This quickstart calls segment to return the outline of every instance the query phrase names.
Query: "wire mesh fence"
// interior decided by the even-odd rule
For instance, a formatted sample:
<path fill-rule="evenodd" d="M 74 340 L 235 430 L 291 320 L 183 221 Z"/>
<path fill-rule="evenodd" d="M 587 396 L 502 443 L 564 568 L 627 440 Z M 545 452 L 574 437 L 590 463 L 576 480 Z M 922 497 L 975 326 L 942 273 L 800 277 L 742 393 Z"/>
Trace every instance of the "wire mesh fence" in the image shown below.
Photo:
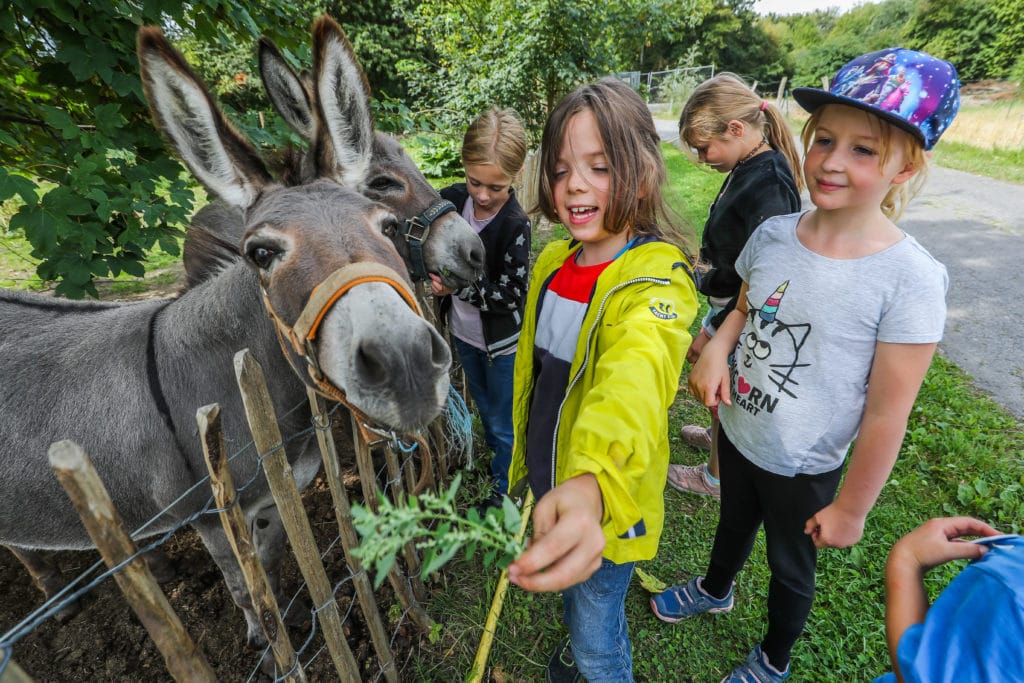
<path fill-rule="evenodd" d="M 238 498 L 268 471 L 266 461 L 278 458 L 285 463 L 285 452 L 316 438 L 330 465 L 294 512 L 306 521 L 324 583 L 321 592 L 310 589 L 306 571 L 285 570 L 278 591 L 281 618 L 293 645 L 294 659 L 290 667 L 282 666 L 265 643 L 247 651 L 241 611 L 233 608 L 222 581 L 188 527 L 210 516 L 224 515 L 233 505 L 219 505 L 211 493 L 211 476 L 203 477 L 155 517 L 129 535 L 140 546 L 113 559 L 95 561 L 41 606 L 19 615 L 2 615 L 0 642 L 0 679 L 5 681 L 73 679 L 86 680 L 161 680 L 204 679 L 194 673 L 174 673 L 172 658 L 157 651 L 138 623 L 134 623 L 108 578 L 123 579 L 126 572 L 146 565 L 165 550 L 185 576 L 164 585 L 171 606 L 183 612 L 184 651 L 190 648 L 210 659 L 211 680 L 300 680 L 307 674 L 311 680 L 398 680 L 394 653 L 406 648 L 434 623 L 419 604 L 424 592 L 416 587 L 415 554 L 397 566 L 391 581 L 375 592 L 357 560 L 347 553 L 357 540 L 342 511 L 349 506 L 347 489 L 360 485 L 360 490 L 397 499 L 425 465 L 425 449 L 447 451 L 435 464 L 436 482 L 447 480 L 448 452 L 458 456 L 471 436 L 468 411 L 460 396 L 452 390 L 446 412 L 431 428 L 422 445 L 395 438 L 368 445 L 352 438 L 356 431 L 347 411 L 335 404 L 330 410 L 313 399 L 313 420 L 307 427 L 260 446 L 258 438 L 224 454 L 225 463 L 238 458 L 256 459 L 261 465 L 250 480 L 237 482 Z M 331 620 L 344 642 L 348 671 L 342 671 L 330 641 Z M 158 518 L 173 517 L 178 522 L 154 536 Z M 85 610 L 69 622 L 60 623 L 58 617 L 74 611 L 84 600 Z M 265 612 L 258 617 L 266 635 L 274 626 Z M 364 460 L 360 471 L 355 451 L 362 447 Z M 153 639 L 159 642 L 143 615 L 137 612 Z M 285 415 L 307 409 L 307 404 L 297 404 Z M 261 518 L 257 515 L 248 521 L 255 529 Z M 289 533 L 289 544 L 296 550 L 296 537 Z M 362 502 L 358 489 L 352 496 Z"/>

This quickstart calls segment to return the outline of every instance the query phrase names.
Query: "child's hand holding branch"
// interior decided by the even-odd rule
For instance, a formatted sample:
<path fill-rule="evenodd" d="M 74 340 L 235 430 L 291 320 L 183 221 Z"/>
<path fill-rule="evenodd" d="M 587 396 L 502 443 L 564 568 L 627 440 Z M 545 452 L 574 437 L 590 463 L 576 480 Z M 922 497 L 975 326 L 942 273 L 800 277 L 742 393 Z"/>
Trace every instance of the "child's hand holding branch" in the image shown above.
<path fill-rule="evenodd" d="M 588 579 L 600 566 L 605 541 L 601 526 L 603 503 L 596 477 L 592 474 L 584 474 L 569 479 L 552 489 L 540 499 L 533 512 L 534 533 L 532 542 L 527 550 L 508 567 L 508 575 L 511 582 L 529 591 L 558 591 Z"/>

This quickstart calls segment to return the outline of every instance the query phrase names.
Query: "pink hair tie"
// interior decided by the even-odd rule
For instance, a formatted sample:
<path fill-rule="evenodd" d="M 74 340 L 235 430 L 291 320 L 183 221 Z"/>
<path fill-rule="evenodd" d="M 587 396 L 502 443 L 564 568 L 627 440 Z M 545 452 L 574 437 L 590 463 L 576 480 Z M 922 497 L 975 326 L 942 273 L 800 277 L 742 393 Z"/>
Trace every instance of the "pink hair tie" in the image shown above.
<path fill-rule="evenodd" d="M 764 112 L 767 108 L 768 104 L 766 100 L 762 100 L 759 108 L 761 112 Z"/>

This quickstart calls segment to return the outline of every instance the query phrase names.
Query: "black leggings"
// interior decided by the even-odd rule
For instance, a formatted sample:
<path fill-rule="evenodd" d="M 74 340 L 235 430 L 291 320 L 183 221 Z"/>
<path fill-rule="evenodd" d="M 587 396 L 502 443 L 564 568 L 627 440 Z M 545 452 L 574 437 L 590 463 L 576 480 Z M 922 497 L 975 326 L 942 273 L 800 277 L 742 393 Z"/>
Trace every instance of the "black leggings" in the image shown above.
<path fill-rule="evenodd" d="M 720 465 L 721 499 L 720 515 L 709 566 L 701 587 L 714 597 L 725 597 L 736 575 L 744 565 L 751 551 L 760 525 L 764 523 L 768 564 L 772 573 L 768 593 L 768 628 L 761 645 L 762 650 L 774 667 L 783 671 L 788 664 L 792 647 L 802 632 L 813 602 L 817 551 L 810 537 L 804 533 L 805 523 L 810 517 L 833 501 L 842 473 L 842 466 L 823 474 L 787 477 L 769 472 L 754 465 L 739 452 L 719 426 L 717 445 Z"/>

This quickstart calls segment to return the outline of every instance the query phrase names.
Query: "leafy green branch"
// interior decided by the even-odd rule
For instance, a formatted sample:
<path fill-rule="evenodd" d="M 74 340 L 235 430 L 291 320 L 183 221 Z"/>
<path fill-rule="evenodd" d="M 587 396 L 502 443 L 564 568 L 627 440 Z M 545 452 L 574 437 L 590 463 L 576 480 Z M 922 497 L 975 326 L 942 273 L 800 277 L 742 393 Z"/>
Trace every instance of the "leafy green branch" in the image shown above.
<path fill-rule="evenodd" d="M 474 507 L 463 513 L 456 508 L 455 497 L 462 478 L 457 474 L 448 489 L 438 494 L 429 492 L 394 503 L 381 495 L 377 513 L 362 505 L 352 505 L 353 524 L 363 540 L 353 552 L 369 570 L 375 570 L 375 586 L 379 587 L 393 566 L 397 556 L 406 544 L 412 542 L 423 555 L 421 575 L 424 579 L 449 561 L 464 547 L 466 560 L 473 557 L 478 548 L 484 551 L 483 563 L 504 568 L 522 553 L 525 547 L 518 535 L 522 519 L 520 511 L 509 497 L 505 497 L 501 508 L 489 508 L 483 518 Z"/>

